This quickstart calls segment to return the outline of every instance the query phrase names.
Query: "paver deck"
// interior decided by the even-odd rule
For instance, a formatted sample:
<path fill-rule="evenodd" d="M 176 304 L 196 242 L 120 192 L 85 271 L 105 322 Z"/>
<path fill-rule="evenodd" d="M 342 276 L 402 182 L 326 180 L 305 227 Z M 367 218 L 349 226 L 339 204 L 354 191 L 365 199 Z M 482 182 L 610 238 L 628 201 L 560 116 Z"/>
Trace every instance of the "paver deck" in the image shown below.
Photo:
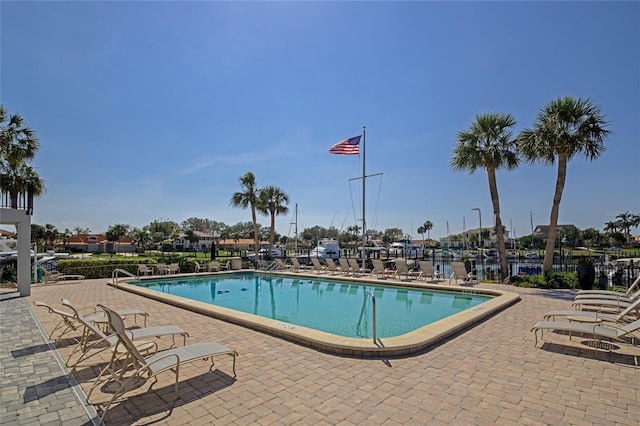
<path fill-rule="evenodd" d="M 70 282 L 53 286 L 34 286 L 30 297 L 17 300 L 30 307 L 47 331 L 52 330 L 56 320 L 45 311 L 36 309 L 31 302 L 37 299 L 58 306 L 62 297 L 69 298 L 78 306 L 91 306 L 98 303 L 117 308 L 137 307 L 150 312 L 148 326 L 174 324 L 190 332 L 188 343 L 216 341 L 238 351 L 237 378 L 232 378 L 230 357 L 217 359 L 214 371 L 208 372 L 208 362 L 196 362 L 183 367 L 180 374 L 180 399 L 174 401 L 171 373 L 163 374 L 149 393 L 149 384 L 129 394 L 128 398 L 112 407 L 106 419 L 107 424 L 130 424 L 205 425 L 358 424 L 477 425 L 603 424 L 636 425 L 640 423 L 640 370 L 635 364 L 638 348 L 623 346 L 610 358 L 606 352 L 595 353 L 579 338 L 545 332 L 545 343 L 535 347 L 531 326 L 551 309 L 570 309 L 574 291 L 508 288 L 521 295 L 521 301 L 485 321 L 418 355 L 392 359 L 362 359 L 341 357 L 320 352 L 281 339 L 125 292 L 106 285 L 104 280 L 88 280 L 82 283 Z M 41 424 L 45 419 L 53 424 L 60 420 L 30 416 L 35 404 L 45 405 L 52 396 L 61 400 L 70 388 L 63 383 L 34 399 L 28 386 L 45 386 L 62 373 L 44 374 L 6 369 L 5 359 L 16 356 L 16 349 L 39 347 L 32 356 L 45 356 L 58 351 L 64 359 L 72 347 L 63 341 L 55 352 L 35 340 L 32 326 L 5 328 L 9 315 L 21 315 L 15 321 L 26 321 L 30 314 L 28 310 L 15 309 L 4 300 L 0 304 L 2 311 L 2 408 L 0 418 L 1 424 Z M 84 390 L 88 391 L 103 358 L 81 365 L 75 375 Z M 84 409 L 76 398 L 73 404 L 53 406 L 82 413 Z M 98 401 L 105 401 L 109 395 L 98 392 Z M 83 422 L 90 422 L 91 416 L 85 412 Z M 14 359 L 22 365 L 29 357 Z M 19 383 L 32 380 L 26 388 Z M 18 411 L 25 417 L 16 421 Z M 58 419 L 71 413 L 56 414 Z"/>

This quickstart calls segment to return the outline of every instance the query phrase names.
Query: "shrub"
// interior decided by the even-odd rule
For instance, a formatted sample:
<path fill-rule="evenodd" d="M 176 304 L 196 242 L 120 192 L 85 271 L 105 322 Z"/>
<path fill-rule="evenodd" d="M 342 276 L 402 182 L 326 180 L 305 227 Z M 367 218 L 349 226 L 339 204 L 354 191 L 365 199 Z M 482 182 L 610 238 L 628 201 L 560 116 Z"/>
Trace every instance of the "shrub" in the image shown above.
<path fill-rule="evenodd" d="M 573 273 L 563 272 L 549 272 L 545 277 L 548 287 L 546 288 L 555 289 L 573 289 L 578 287 L 578 279 L 577 274 Z"/>
<path fill-rule="evenodd" d="M 17 273 L 16 269 L 12 266 L 11 265 L 7 265 L 1 269 L 2 273 L 1 274 L 1 281 L 4 282 L 11 282 L 16 283 L 17 281 Z"/>
<path fill-rule="evenodd" d="M 134 274 L 138 273 L 137 264 L 154 264 L 157 262 L 152 259 L 142 259 L 132 258 L 128 259 L 110 258 L 91 258 L 87 259 L 67 259 L 58 261 L 58 265 L 57 270 L 62 273 L 67 274 L 79 274 L 84 275 L 87 279 L 106 278 L 110 278 L 115 269 L 122 269 Z"/>
<path fill-rule="evenodd" d="M 578 279 L 576 273 L 561 272 L 557 272 L 550 272 L 545 275 L 533 275 L 517 276 L 511 277 L 511 282 L 514 286 L 530 288 L 557 289 L 572 289 L 578 287 Z"/>

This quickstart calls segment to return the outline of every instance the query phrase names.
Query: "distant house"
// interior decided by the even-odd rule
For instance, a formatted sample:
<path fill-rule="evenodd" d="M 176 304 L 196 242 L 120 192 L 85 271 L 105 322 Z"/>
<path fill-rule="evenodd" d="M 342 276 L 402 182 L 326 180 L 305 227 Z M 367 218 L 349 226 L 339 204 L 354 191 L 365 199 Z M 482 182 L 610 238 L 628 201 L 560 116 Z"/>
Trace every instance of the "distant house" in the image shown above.
<path fill-rule="evenodd" d="M 174 250 L 181 251 L 193 251 L 194 247 L 196 252 L 197 251 L 209 252 L 211 249 L 211 245 L 216 241 L 216 237 L 213 235 L 198 231 L 192 231 L 199 238 L 198 242 L 193 244 L 186 238 L 187 236 L 185 232 L 181 232 L 173 242 L 173 246 Z"/>
<path fill-rule="evenodd" d="M 133 239 L 129 237 L 123 237 L 114 243 L 115 242 L 108 241 L 106 236 L 102 234 L 78 234 L 70 237 L 68 241 L 65 245 L 70 251 L 75 251 L 87 253 L 131 253 L 135 252 L 135 247 Z"/>
<path fill-rule="evenodd" d="M 3 229 L 0 229 L 0 238 L 12 238 L 15 234 L 15 232 L 8 231 Z"/>

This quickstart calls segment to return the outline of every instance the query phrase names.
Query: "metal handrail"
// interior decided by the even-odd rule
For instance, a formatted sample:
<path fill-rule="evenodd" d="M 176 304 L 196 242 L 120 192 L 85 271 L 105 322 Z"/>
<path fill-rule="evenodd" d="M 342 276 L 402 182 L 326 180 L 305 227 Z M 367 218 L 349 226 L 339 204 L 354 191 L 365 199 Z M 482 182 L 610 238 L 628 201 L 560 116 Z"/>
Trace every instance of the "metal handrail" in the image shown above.
<path fill-rule="evenodd" d="M 112 279 L 113 283 L 117 288 L 118 284 L 118 273 L 123 273 L 123 274 L 136 279 L 139 281 L 140 277 L 131 273 L 131 272 L 121 269 L 117 268 L 113 270 L 112 275 Z"/>
<path fill-rule="evenodd" d="M 376 301 L 374 293 L 369 291 L 366 291 L 367 294 L 371 296 L 372 302 L 372 316 L 373 320 L 372 324 L 373 330 L 373 343 L 376 344 L 377 342 L 377 335 L 376 314 Z"/>

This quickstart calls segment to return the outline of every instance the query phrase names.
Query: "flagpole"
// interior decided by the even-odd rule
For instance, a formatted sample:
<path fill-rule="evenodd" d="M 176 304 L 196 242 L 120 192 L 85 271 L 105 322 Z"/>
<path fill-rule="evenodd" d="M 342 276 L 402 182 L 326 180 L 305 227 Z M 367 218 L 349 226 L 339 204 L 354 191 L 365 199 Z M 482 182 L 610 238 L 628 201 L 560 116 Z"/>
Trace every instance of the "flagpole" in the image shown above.
<path fill-rule="evenodd" d="M 363 126 L 363 143 L 362 150 L 363 154 L 362 175 L 362 184 L 363 186 L 362 190 L 363 194 L 362 205 L 363 234 L 362 255 L 362 270 L 364 270 L 366 266 L 366 224 L 365 215 L 366 207 L 365 209 L 366 193 L 366 167 L 365 169 L 366 161 L 366 126 Z"/>

